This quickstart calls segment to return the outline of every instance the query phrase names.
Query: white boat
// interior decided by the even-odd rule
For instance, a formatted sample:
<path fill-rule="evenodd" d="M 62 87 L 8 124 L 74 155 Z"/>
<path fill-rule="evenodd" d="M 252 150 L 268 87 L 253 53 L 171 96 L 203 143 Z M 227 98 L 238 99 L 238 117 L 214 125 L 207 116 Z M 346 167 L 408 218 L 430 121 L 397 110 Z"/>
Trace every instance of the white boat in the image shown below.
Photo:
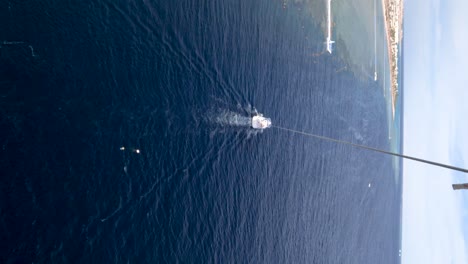
<path fill-rule="evenodd" d="M 253 115 L 251 123 L 253 129 L 263 129 L 267 128 L 271 126 L 271 119 L 269 118 L 264 117 L 260 114 L 258 114 L 254 116 Z"/>

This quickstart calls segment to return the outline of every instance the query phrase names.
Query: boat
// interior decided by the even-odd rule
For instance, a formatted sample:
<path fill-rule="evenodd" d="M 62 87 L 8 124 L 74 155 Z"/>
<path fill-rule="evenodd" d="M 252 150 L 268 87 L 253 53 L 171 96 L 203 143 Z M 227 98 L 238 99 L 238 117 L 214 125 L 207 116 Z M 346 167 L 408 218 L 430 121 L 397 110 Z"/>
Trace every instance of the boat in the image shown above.
<path fill-rule="evenodd" d="M 264 117 L 260 114 L 256 114 L 258 115 L 253 116 L 251 122 L 251 124 L 252 128 L 257 129 L 263 129 L 267 128 L 271 126 L 271 119 L 269 118 Z"/>

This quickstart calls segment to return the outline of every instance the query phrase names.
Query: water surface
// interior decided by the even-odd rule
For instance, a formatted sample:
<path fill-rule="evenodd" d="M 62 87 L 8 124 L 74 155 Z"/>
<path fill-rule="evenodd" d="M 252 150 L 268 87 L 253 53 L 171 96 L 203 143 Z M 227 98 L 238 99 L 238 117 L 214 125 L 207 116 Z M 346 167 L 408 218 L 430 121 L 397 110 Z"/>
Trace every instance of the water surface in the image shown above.
<path fill-rule="evenodd" d="M 276 125 L 389 150 L 387 112 L 382 90 L 375 82 L 356 77 L 351 71 L 341 70 L 347 64 L 336 56 L 323 54 L 323 35 L 320 28 L 300 6 L 286 9 L 280 1 L 159 1 L 99 2 L 83 1 L 72 3 L 48 0 L 37 4 L 12 2 L 0 12 L 4 29 L 0 40 L 24 42 L 16 45 L 0 44 L 1 82 L 0 111 L 2 191 L 0 205 L 1 262 L 50 263 L 82 262 L 89 263 L 398 263 L 401 187 L 395 184 L 392 158 L 345 146 L 324 142 L 272 128 L 260 133 L 249 128 L 245 120 L 255 109 L 271 118 Z"/>

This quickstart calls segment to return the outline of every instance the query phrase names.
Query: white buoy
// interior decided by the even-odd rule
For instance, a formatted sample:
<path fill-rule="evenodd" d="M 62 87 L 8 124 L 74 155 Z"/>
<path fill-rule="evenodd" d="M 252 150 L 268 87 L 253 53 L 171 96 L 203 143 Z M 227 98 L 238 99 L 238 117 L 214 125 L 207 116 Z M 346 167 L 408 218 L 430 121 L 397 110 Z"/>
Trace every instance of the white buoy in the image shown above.
<path fill-rule="evenodd" d="M 123 146 L 119 148 L 121 149 L 119 150 L 124 151 L 125 149 L 125 147 Z"/>

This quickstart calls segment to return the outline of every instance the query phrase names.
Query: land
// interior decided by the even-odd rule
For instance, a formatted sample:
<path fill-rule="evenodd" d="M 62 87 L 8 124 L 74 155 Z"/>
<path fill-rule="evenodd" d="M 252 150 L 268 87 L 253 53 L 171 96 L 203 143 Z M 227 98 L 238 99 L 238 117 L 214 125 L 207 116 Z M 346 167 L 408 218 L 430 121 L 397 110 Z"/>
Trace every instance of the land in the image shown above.
<path fill-rule="evenodd" d="M 403 0 L 355 0 L 351 1 L 343 0 L 332 0 L 332 17 L 332 39 L 336 41 L 333 54 L 339 57 L 345 64 L 343 69 L 353 72 L 355 76 L 364 80 L 374 79 L 374 72 L 378 69 L 383 69 L 382 76 L 388 72 L 390 81 L 389 87 L 391 96 L 389 104 L 392 118 L 395 119 L 395 112 L 399 94 L 399 70 L 398 66 L 401 42 L 403 35 Z M 309 14 L 323 31 L 325 41 L 327 34 L 327 0 L 281 0 L 285 3 L 284 7 L 297 7 Z M 384 30 L 375 30 L 375 3 L 377 8 L 381 8 L 383 20 L 378 20 L 377 27 L 382 26 Z M 375 61 L 375 57 L 387 52 L 388 61 L 384 58 Z M 314 56 L 327 54 L 325 49 L 320 53 L 314 54 Z M 376 41 L 377 50 L 374 49 L 374 41 Z"/>
<path fill-rule="evenodd" d="M 395 119 L 395 109 L 399 91 L 398 88 L 398 66 L 399 44 L 403 36 L 403 29 L 402 25 L 403 19 L 403 0 L 382 0 L 382 4 L 385 21 L 385 27 L 389 61 L 390 71 L 391 96 L 392 98 L 392 118 Z"/>

